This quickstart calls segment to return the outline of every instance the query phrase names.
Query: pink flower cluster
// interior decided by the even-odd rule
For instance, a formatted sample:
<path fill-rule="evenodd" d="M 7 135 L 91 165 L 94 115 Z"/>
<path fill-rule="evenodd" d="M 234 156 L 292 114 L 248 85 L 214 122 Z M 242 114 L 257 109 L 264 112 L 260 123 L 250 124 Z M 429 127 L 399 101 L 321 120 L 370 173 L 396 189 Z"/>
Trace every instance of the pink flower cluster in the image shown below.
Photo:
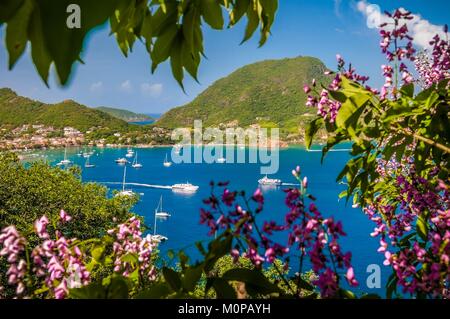
<path fill-rule="evenodd" d="M 129 277 L 132 272 L 136 270 L 136 266 L 127 259 L 124 259 L 125 255 L 134 254 L 138 257 L 138 266 L 139 274 L 148 280 L 154 280 L 156 277 L 156 270 L 152 263 L 152 253 L 158 244 L 153 240 L 151 235 L 147 235 L 146 237 L 142 237 L 141 226 L 140 220 L 134 216 L 126 222 L 113 229 L 108 230 L 108 234 L 112 236 L 116 240 L 113 244 L 114 264 L 114 271 L 121 273 L 124 277 Z"/>
<path fill-rule="evenodd" d="M 306 191 L 305 183 L 302 182 L 302 189 L 293 189 L 287 190 L 287 194 L 285 202 L 286 206 L 290 209 L 289 213 L 284 217 L 289 230 L 288 245 L 293 248 L 294 244 L 301 253 L 301 258 L 308 254 L 314 272 L 318 275 L 318 279 L 312 282 L 320 288 L 322 297 L 327 298 L 336 296 L 339 288 L 339 270 L 345 270 L 348 283 L 352 286 L 357 286 L 358 283 L 354 275 L 354 271 L 351 265 L 351 252 L 343 253 L 338 242 L 340 237 L 346 235 L 343 230 L 341 222 L 335 222 L 333 218 L 324 218 L 314 203 L 309 204 L 308 210 L 305 206 L 304 198 Z M 300 182 L 300 173 L 298 169 L 293 172 Z"/>
<path fill-rule="evenodd" d="M 9 267 L 6 273 L 8 280 L 8 284 L 11 285 L 16 286 L 16 295 L 21 296 L 25 291 L 25 287 L 24 280 L 26 275 L 27 269 L 26 261 L 22 257 L 26 244 L 26 240 L 19 234 L 14 226 L 10 226 L 3 229 L 0 234 L 0 243 L 3 247 L 0 251 L 0 256 L 5 257 L 9 265 Z"/>
<path fill-rule="evenodd" d="M 273 263 L 276 258 L 284 259 L 286 267 L 288 267 L 290 258 L 289 253 L 294 248 L 300 252 L 301 256 L 299 263 L 301 268 L 304 257 L 309 257 L 313 269 L 319 277 L 314 283 L 320 289 L 322 298 L 337 297 L 339 289 L 339 272 L 344 272 L 348 283 L 353 286 L 358 286 L 351 263 L 351 252 L 343 253 L 338 241 L 341 236 L 345 236 L 341 222 L 335 222 L 333 218 L 324 218 L 313 203 L 309 204 L 309 208 L 305 209 L 305 197 L 314 200 L 313 196 L 306 194 L 308 183 L 306 176 L 301 180 L 299 166 L 292 173 L 300 183 L 301 187 L 287 190 L 285 203 L 289 210 L 282 225 L 272 221 L 264 221 L 261 230 L 256 221 L 256 216 L 250 209 L 244 210 L 236 201 L 236 197 L 239 193 L 248 207 L 248 202 L 245 197 L 245 193 L 230 192 L 226 187 L 223 192 L 221 201 L 213 194 L 203 202 L 208 205 L 210 209 L 201 209 L 200 216 L 200 223 L 210 227 L 209 236 L 220 230 L 229 231 L 237 239 L 237 243 L 230 252 L 236 261 L 241 255 L 250 259 L 255 266 L 260 267 L 264 262 Z M 256 211 L 261 212 L 264 199 L 261 190 L 257 189 L 251 197 L 250 200 L 258 205 Z M 278 232 L 283 232 L 287 234 L 287 245 L 282 245 L 274 241 L 271 237 Z M 231 209 L 226 210 L 222 208 L 221 202 Z M 221 182 L 221 186 L 228 184 Z"/>
<path fill-rule="evenodd" d="M 330 95 L 330 91 L 339 91 L 341 88 L 342 77 L 345 77 L 360 84 L 370 91 L 377 95 L 378 91 L 365 84 L 369 79 L 369 77 L 356 73 L 356 70 L 350 63 L 347 69 L 345 67 L 346 63 L 340 55 L 335 55 L 338 63 L 338 73 L 334 74 L 334 77 L 327 89 L 323 89 L 319 92 L 316 88 L 317 83 L 315 79 L 313 79 L 311 85 L 304 85 L 303 89 L 307 96 L 306 106 L 317 108 L 317 114 L 331 123 L 334 123 L 338 112 L 342 105 L 339 101 L 334 100 Z M 332 74 L 329 70 L 324 73 L 328 75 Z"/>
<path fill-rule="evenodd" d="M 68 239 L 62 235 L 61 229 L 64 224 L 71 221 L 72 217 L 62 210 L 53 230 L 55 236 L 54 240 L 47 229 L 51 224 L 45 215 L 34 222 L 34 230 L 41 242 L 30 251 L 26 239 L 19 234 L 14 226 L 10 226 L 3 229 L 0 234 L 0 257 L 5 257 L 9 267 L 6 274 L 8 278 L 8 284 L 16 288 L 16 297 L 27 297 L 33 295 L 34 291 L 25 291 L 29 288 L 42 288 L 40 294 L 48 290 L 48 296 L 58 299 L 67 298 L 70 289 L 82 287 L 90 282 L 90 274 L 85 265 L 92 259 L 79 248 L 83 243 L 79 243 L 76 238 Z M 142 239 L 140 220 L 133 216 L 130 220 L 107 232 L 114 238 L 112 257 L 114 261 L 114 271 L 129 277 L 133 271 L 137 270 L 139 275 L 148 280 L 154 280 L 156 274 L 151 258 L 156 244 L 150 235 Z M 135 255 L 137 259 L 134 263 L 131 258 L 124 258 L 128 255 Z M 26 256 L 30 257 L 28 263 Z M 0 287 L 1 292 L 4 287 Z"/>
<path fill-rule="evenodd" d="M 445 79 L 450 79 L 450 42 L 448 38 L 448 28 L 446 24 L 443 30 L 447 39 L 443 40 L 437 34 L 430 43 L 432 46 L 432 52 L 430 57 L 426 52 L 422 52 L 416 57 L 415 64 L 416 69 L 418 72 L 424 88 L 426 88 Z"/>
<path fill-rule="evenodd" d="M 25 294 L 26 281 L 31 282 L 34 280 L 33 276 L 43 279 L 45 285 L 56 299 L 61 299 L 66 297 L 70 288 L 80 287 L 89 283 L 89 273 L 86 269 L 83 263 L 83 256 L 80 250 L 74 243 L 77 239 L 67 239 L 61 235 L 60 230 L 55 230 L 56 239 L 51 239 L 47 229 L 49 222 L 47 216 L 43 216 L 34 223 L 35 232 L 43 242 L 32 250 L 31 255 L 32 263 L 28 264 L 23 257 L 27 249 L 25 239 L 18 234 L 14 226 L 9 226 L 2 231 L 2 236 L 0 242 L 3 246 L 2 252 L 8 255 L 7 261 L 9 265 L 8 273 L 9 277 L 8 284 L 17 286 L 16 291 L 18 296 Z M 62 224 L 71 220 L 71 217 L 63 210 L 61 209 L 59 222 Z M 20 254 L 23 259 L 18 259 Z"/>
<path fill-rule="evenodd" d="M 377 197 L 374 205 L 364 208 L 365 213 L 376 225 L 372 237 L 380 237 L 380 248 L 377 250 L 385 255 L 384 265 L 391 265 L 398 280 L 397 284 L 401 287 L 404 293 L 426 295 L 432 297 L 450 298 L 448 287 L 450 280 L 450 194 L 447 186 L 442 180 L 436 185 L 416 175 L 413 165 L 407 168 L 408 174 L 401 174 L 396 177 L 395 185 L 399 190 L 399 195 L 397 199 L 398 206 L 393 204 L 386 204 L 381 195 Z M 411 237 L 415 229 L 423 233 Z"/>

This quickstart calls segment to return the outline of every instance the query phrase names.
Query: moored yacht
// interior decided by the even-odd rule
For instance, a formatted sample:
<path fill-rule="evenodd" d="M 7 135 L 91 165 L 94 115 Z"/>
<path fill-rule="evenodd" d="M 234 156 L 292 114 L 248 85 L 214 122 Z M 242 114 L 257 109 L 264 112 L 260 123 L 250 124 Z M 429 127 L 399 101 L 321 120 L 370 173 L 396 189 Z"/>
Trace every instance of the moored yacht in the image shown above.
<path fill-rule="evenodd" d="M 155 215 L 156 217 L 167 218 L 171 216 L 169 212 L 163 211 L 162 204 L 162 197 L 161 195 L 159 203 L 155 211 Z"/>
<path fill-rule="evenodd" d="M 128 160 L 125 158 L 118 158 L 120 159 L 116 159 L 115 162 L 119 164 L 124 164 L 128 163 Z"/>
<path fill-rule="evenodd" d="M 258 180 L 258 183 L 262 185 L 281 185 L 282 183 L 283 182 L 279 179 L 272 179 L 267 177 L 267 174 L 266 176 Z"/>
<path fill-rule="evenodd" d="M 90 156 L 88 156 L 85 163 L 84 167 L 87 168 L 94 168 L 95 166 L 95 165 L 90 163 L 89 158 L 90 160 Z"/>
<path fill-rule="evenodd" d="M 64 159 L 57 164 L 62 165 L 67 165 L 71 163 L 71 161 L 67 159 L 67 148 L 66 146 L 64 153 Z"/>
<path fill-rule="evenodd" d="M 126 181 L 126 166 L 124 166 L 124 171 L 122 185 L 122 190 L 114 196 L 126 196 L 130 197 L 135 195 L 133 191 L 125 189 Z"/>
<path fill-rule="evenodd" d="M 134 151 L 130 148 L 128 148 L 127 153 L 125 156 L 128 158 L 130 158 L 134 156 Z"/>
<path fill-rule="evenodd" d="M 168 161 L 168 158 L 166 153 L 165 159 L 163 163 L 164 166 L 166 167 L 170 167 L 172 164 L 172 162 Z"/>
<path fill-rule="evenodd" d="M 137 160 L 138 156 L 136 151 L 135 157 L 133 161 L 132 166 L 134 168 L 141 168 L 144 166 L 140 163 L 138 163 L 138 158 Z"/>
<path fill-rule="evenodd" d="M 187 182 L 188 183 L 181 183 L 172 185 L 172 190 L 176 192 L 189 193 L 193 193 L 197 191 L 199 187 L 200 186 L 197 186 Z"/>

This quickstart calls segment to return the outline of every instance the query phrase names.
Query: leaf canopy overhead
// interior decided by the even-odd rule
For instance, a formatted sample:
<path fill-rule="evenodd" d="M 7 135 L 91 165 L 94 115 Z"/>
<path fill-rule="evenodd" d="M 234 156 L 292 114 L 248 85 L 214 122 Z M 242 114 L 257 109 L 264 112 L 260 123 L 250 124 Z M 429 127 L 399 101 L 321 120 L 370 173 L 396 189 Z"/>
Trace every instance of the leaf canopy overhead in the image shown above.
<path fill-rule="evenodd" d="M 82 62 L 81 55 L 86 35 L 95 28 L 109 22 L 111 35 L 114 35 L 121 51 L 126 56 L 131 52 L 137 40 L 145 45 L 152 63 L 150 71 L 154 72 L 159 64 L 169 59 L 173 75 L 182 88 L 185 71 L 197 80 L 198 67 L 204 53 L 202 25 L 206 24 L 218 30 L 233 26 L 246 16 L 248 21 L 243 40 L 244 42 L 251 38 L 255 31 L 260 28 L 260 46 L 266 42 L 278 7 L 278 0 L 105 0 L 0 0 L 0 27 L 5 24 L 6 46 L 9 58 L 9 69 L 13 68 L 18 59 L 22 56 L 29 42 L 31 46 L 31 57 L 38 73 L 48 87 L 49 69 L 53 63 L 61 85 L 67 85 L 75 63 Z M 74 4 L 78 5 L 80 10 L 81 28 L 69 28 L 66 24 L 72 13 L 67 7 Z M 228 15 L 228 21 L 223 17 Z"/>

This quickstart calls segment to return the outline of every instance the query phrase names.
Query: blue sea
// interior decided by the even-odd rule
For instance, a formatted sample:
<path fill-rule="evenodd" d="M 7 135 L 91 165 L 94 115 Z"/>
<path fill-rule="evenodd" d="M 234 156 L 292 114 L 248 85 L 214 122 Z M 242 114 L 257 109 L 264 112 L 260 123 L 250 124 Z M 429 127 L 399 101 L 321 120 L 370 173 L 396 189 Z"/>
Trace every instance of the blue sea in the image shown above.
<path fill-rule="evenodd" d="M 210 181 L 230 181 L 229 188 L 233 190 L 244 190 L 250 195 L 258 186 L 258 181 L 262 176 L 260 172 L 260 164 L 228 164 L 173 164 L 169 169 L 162 165 L 166 154 L 170 157 L 171 149 L 162 147 L 137 149 L 139 161 L 143 164 L 143 168 L 135 169 L 128 165 L 127 170 L 127 182 L 167 186 L 177 183 L 189 182 L 200 187 L 195 194 L 190 195 L 175 193 L 168 189 L 160 189 L 132 186 L 133 191 L 140 194 L 139 203 L 132 209 L 135 213 L 144 216 L 146 224 L 153 227 L 155 209 L 162 195 L 164 210 L 170 212 L 172 216 L 167 220 L 157 222 L 157 232 L 169 238 L 160 247 L 162 256 L 166 255 L 168 250 L 185 249 L 193 261 L 200 257 L 194 245 L 196 241 L 208 240 L 208 229 L 199 223 L 199 210 L 203 205 L 202 200 L 210 195 Z M 316 204 L 323 214 L 342 221 L 347 235 L 341 242 L 345 251 L 352 251 L 356 276 L 360 284 L 359 292 L 383 294 L 385 284 L 391 270 L 382 265 L 383 256 L 377 252 L 378 241 L 369 236 L 374 226 L 360 209 L 351 208 L 351 202 L 346 206 L 345 199 L 338 201 L 338 195 L 346 186 L 337 184 L 335 179 L 350 156 L 345 150 L 348 145 L 340 145 L 340 150 L 328 153 L 322 165 L 320 147 L 318 144 L 313 152 L 308 152 L 302 147 L 291 147 L 280 150 L 280 168 L 278 173 L 268 177 L 281 179 L 285 183 L 296 183 L 290 172 L 299 164 L 303 175 L 308 177 L 310 193 L 317 198 Z M 117 165 L 114 160 L 126 154 L 126 148 L 97 148 L 89 161 L 97 167 L 83 170 L 82 177 L 83 181 L 93 181 L 103 183 L 122 182 L 123 166 Z M 262 188 L 265 198 L 264 211 L 258 216 L 262 219 L 282 222 L 287 211 L 284 202 L 285 193 L 279 188 Z M 366 268 L 373 263 L 381 267 L 381 289 L 368 289 L 365 281 L 369 275 Z M 41 153 L 53 165 L 62 160 L 64 151 L 60 150 L 50 150 Z M 70 160 L 83 167 L 85 159 L 77 156 L 78 149 L 71 149 L 67 151 Z M 112 189 L 120 189 L 120 184 L 106 184 Z M 296 263 L 294 257 L 291 261 L 292 269 L 296 271 Z M 285 243 L 285 236 L 278 236 L 281 244 Z"/>

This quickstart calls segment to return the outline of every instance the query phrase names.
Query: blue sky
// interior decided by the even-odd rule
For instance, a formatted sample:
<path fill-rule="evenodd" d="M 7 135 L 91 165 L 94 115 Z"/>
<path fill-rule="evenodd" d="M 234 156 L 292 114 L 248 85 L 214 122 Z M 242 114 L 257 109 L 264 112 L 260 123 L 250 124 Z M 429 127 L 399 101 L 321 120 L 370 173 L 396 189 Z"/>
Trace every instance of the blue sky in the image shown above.
<path fill-rule="evenodd" d="M 155 74 L 151 75 L 149 58 L 142 45 L 137 44 L 132 54 L 127 59 L 122 55 L 113 38 L 109 36 L 106 28 L 95 31 L 86 42 L 83 57 L 86 64 L 77 66 L 73 79 L 68 87 L 60 88 L 54 78 L 50 81 L 50 89 L 46 88 L 35 71 L 28 54 L 24 55 L 12 71 L 7 71 L 7 58 L 4 43 L 0 43 L 0 87 L 10 87 L 22 95 L 46 102 L 52 103 L 70 98 L 89 106 L 107 106 L 118 107 L 145 113 L 161 113 L 173 107 L 186 104 L 216 80 L 247 64 L 261 60 L 300 56 L 318 56 L 329 68 L 335 68 L 335 54 L 340 53 L 347 61 L 351 61 L 360 73 L 370 75 L 372 84 L 381 85 L 380 66 L 384 61 L 378 46 L 379 39 L 377 30 L 367 26 L 367 16 L 365 9 L 370 3 L 378 5 L 382 10 L 390 10 L 402 6 L 413 12 L 421 26 L 419 38 L 447 23 L 450 24 L 450 0 L 408 0 L 402 1 L 390 0 L 366 2 L 350 0 L 280 0 L 280 5 L 275 24 L 272 31 L 272 36 L 264 47 L 258 48 L 256 36 L 249 42 L 239 46 L 245 26 L 244 21 L 232 29 L 223 31 L 214 31 L 205 26 L 205 48 L 208 59 L 203 60 L 199 74 L 200 85 L 186 76 L 186 95 L 180 88 L 172 77 L 168 63 L 160 65 Z M 0 29 L 0 35 L 4 42 L 4 32 Z"/>

